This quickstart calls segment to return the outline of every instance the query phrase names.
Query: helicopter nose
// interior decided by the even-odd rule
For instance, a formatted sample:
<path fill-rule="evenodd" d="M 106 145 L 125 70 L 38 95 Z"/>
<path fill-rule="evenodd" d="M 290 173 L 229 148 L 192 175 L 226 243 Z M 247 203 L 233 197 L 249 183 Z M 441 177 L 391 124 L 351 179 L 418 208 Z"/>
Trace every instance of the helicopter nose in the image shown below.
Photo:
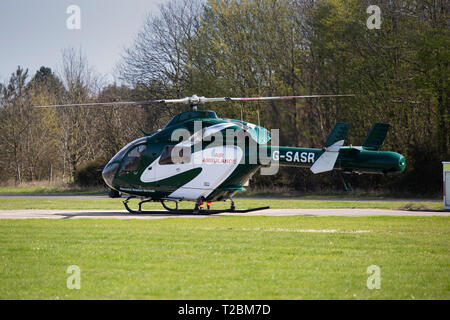
<path fill-rule="evenodd" d="M 105 167 L 102 172 L 102 176 L 105 182 L 110 188 L 114 189 L 113 184 L 114 177 L 119 167 L 119 164 L 117 163 L 111 163 L 113 164 L 108 163 Z"/>

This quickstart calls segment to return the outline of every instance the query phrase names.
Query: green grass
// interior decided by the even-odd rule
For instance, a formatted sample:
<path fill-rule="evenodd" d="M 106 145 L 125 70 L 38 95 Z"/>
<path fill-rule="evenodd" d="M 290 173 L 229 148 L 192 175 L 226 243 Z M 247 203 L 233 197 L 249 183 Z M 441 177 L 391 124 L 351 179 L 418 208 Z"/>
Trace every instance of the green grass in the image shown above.
<path fill-rule="evenodd" d="M 235 201 L 237 208 L 249 208 L 267 206 L 275 209 L 316 208 L 358 208 L 391 209 L 408 208 L 412 210 L 422 209 L 443 210 L 443 203 L 426 201 L 411 203 L 407 201 L 336 201 L 314 200 L 275 200 L 269 199 L 265 200 L 239 199 Z M 26 198 L 8 198 L 4 199 L 0 199 L 0 210 L 39 209 L 79 209 L 120 210 L 124 208 L 122 202 L 125 199 L 111 199 L 107 198 L 91 199 L 84 199 Z M 158 202 L 154 203 L 148 203 L 144 205 L 144 209 L 162 209 L 161 203 Z M 212 208 L 229 208 L 230 202 L 218 202 L 212 204 Z M 180 208 L 193 208 L 194 202 L 182 202 Z M 136 207 L 138 200 L 132 200 L 130 203 Z"/>
<path fill-rule="evenodd" d="M 27 185 L 23 186 L 0 186 L 0 194 L 30 194 L 53 195 L 57 195 L 80 194 L 107 194 L 107 189 L 99 187 L 100 188 L 83 188 L 75 186 L 65 185 Z"/>
<path fill-rule="evenodd" d="M 450 225 L 447 217 L 210 217 L 201 219 L 117 220 L 0 220 L 0 299 L 450 299 Z M 81 290 L 70 290 L 66 287 L 67 267 L 75 264 L 81 268 Z M 381 289 L 369 290 L 365 284 L 369 275 L 365 272 L 370 265 L 378 265 L 381 271 Z M 304 230 L 336 230 L 336 233 L 311 233 Z"/>

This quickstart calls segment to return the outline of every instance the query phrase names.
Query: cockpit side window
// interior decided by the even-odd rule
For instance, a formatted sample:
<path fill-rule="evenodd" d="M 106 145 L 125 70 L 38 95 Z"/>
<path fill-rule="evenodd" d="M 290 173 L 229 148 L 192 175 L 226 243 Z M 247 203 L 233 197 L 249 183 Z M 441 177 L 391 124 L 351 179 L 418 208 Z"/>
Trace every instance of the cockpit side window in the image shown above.
<path fill-rule="evenodd" d="M 138 170 L 140 162 L 146 150 L 146 145 L 142 144 L 133 148 L 126 156 L 122 163 L 122 167 L 119 173 L 119 176 Z"/>
<path fill-rule="evenodd" d="M 165 146 L 161 155 L 159 162 L 160 165 L 178 164 L 182 164 L 189 163 L 191 158 L 191 151 L 190 147 L 183 147 L 170 145 L 166 146 Z"/>

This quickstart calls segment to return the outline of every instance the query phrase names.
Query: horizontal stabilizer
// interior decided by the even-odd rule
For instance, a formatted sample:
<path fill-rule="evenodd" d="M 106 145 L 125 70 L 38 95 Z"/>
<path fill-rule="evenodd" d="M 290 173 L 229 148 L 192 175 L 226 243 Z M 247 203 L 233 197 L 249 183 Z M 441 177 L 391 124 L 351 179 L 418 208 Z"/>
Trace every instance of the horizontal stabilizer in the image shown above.
<path fill-rule="evenodd" d="M 310 169 L 314 174 L 320 173 L 333 170 L 335 164 L 338 157 L 340 148 L 344 145 L 344 140 L 340 140 L 335 143 L 331 146 L 326 148 L 326 150 L 314 163 Z"/>
<path fill-rule="evenodd" d="M 381 147 L 385 139 L 390 126 L 389 124 L 380 122 L 376 122 L 372 127 L 364 141 L 362 145 L 363 149 L 374 150 L 379 150 Z"/>
<path fill-rule="evenodd" d="M 349 129 L 349 124 L 345 123 L 336 123 L 336 124 L 327 139 L 324 145 L 327 148 L 333 145 L 337 142 L 346 139 Z"/>

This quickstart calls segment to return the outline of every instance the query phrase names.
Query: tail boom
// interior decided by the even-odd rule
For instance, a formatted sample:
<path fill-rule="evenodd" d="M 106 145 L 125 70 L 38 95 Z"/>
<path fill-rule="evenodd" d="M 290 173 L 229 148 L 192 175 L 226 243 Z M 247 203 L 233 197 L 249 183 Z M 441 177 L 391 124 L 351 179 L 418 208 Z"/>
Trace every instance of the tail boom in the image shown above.
<path fill-rule="evenodd" d="M 337 153 L 337 158 L 333 167 L 329 170 L 341 170 L 346 172 L 378 174 L 393 173 L 399 173 L 405 171 L 406 162 L 404 157 L 399 153 L 388 151 L 374 151 L 361 149 L 361 150 L 349 147 L 341 147 Z M 278 161 L 280 166 L 285 166 L 307 168 L 313 167 L 315 163 L 327 150 L 323 149 L 288 147 L 272 147 L 268 146 L 268 153 L 272 156 L 272 161 Z"/>

